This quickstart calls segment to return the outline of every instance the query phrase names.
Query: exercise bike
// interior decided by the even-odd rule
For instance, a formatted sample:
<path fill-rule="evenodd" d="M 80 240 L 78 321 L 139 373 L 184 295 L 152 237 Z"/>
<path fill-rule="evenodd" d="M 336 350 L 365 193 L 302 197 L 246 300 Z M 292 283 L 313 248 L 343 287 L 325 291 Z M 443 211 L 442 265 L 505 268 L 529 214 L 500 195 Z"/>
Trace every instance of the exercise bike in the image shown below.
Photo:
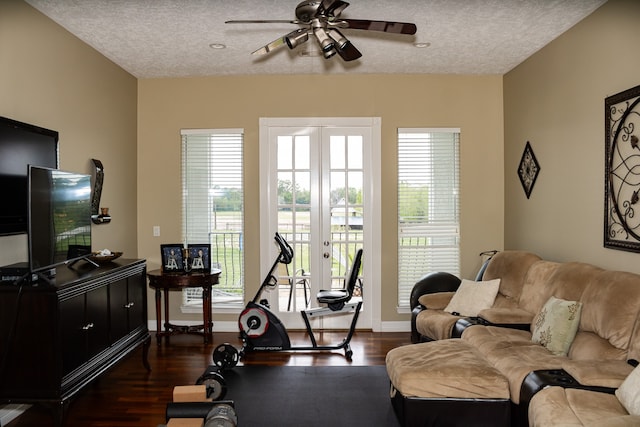
<path fill-rule="evenodd" d="M 260 299 L 264 290 L 276 288 L 278 280 L 275 273 L 279 263 L 290 264 L 294 256 L 293 249 L 279 233 L 275 233 L 275 241 L 279 247 L 280 251 L 254 298 L 247 303 L 246 307 L 239 316 L 240 335 L 243 345 L 238 355 L 231 344 L 221 344 L 213 351 L 213 360 L 216 365 L 224 369 L 235 366 L 245 353 L 252 351 L 327 351 L 344 349 L 346 359 L 351 361 L 353 353 L 350 344 L 362 305 L 362 301 L 351 302 L 362 260 L 363 249 L 357 249 L 350 271 L 347 276 L 344 289 L 321 290 L 317 295 L 317 302 L 326 306 L 302 310 L 301 313 L 311 342 L 311 346 L 292 346 L 287 330 L 275 313 L 270 310 L 268 300 Z M 353 313 L 353 314 L 349 330 L 343 341 L 334 345 L 318 345 L 309 320 L 326 316 Z"/>

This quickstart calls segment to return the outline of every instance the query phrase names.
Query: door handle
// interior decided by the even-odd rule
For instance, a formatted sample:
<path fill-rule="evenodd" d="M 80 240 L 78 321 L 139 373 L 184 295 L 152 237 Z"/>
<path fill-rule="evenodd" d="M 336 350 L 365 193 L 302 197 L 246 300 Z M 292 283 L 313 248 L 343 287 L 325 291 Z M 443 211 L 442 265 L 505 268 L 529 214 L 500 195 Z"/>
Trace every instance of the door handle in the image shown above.
<path fill-rule="evenodd" d="M 331 256 L 330 255 L 329 252 L 324 252 L 323 255 L 324 258 L 327 259 Z"/>

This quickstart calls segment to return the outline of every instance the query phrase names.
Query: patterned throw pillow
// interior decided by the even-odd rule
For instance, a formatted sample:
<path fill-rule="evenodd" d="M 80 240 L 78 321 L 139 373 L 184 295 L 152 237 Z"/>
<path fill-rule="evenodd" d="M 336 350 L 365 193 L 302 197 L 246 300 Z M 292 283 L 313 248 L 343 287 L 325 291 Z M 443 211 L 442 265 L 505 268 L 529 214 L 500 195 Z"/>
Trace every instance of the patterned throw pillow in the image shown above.
<path fill-rule="evenodd" d="M 459 287 L 444 311 L 463 316 L 478 316 L 478 312 L 492 307 L 496 298 L 499 289 L 500 279 L 476 282 L 471 280 L 463 279 Z"/>
<path fill-rule="evenodd" d="M 629 413 L 632 415 L 640 416 L 640 367 L 636 367 L 623 382 L 620 387 L 616 390 L 615 395 Z"/>
<path fill-rule="evenodd" d="M 582 306 L 581 302 L 563 300 L 552 296 L 545 304 L 534 320 L 534 326 L 532 334 L 532 341 L 542 345 L 554 354 L 563 356 L 567 355 L 570 347 L 574 339 L 579 325 Z"/>

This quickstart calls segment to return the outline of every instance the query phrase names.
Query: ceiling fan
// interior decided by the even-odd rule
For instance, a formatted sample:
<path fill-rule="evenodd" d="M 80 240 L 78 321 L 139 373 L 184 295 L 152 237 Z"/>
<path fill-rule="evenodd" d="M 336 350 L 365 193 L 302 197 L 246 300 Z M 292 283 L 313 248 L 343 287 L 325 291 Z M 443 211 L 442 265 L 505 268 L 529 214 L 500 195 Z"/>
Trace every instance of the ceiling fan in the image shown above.
<path fill-rule="evenodd" d="M 275 40 L 256 50 L 251 54 L 258 55 L 267 54 L 285 45 L 292 49 L 308 41 L 310 35 L 316 38 L 324 58 L 329 59 L 337 53 L 344 61 L 352 61 L 362 57 L 361 52 L 341 33 L 339 29 L 353 29 L 412 35 L 416 33 L 416 25 L 412 23 L 352 19 L 340 18 L 340 14 L 350 3 L 340 0 L 324 0 L 320 1 L 303 1 L 296 6 L 295 13 L 297 19 L 293 20 L 232 20 L 224 22 L 230 24 L 265 23 L 286 23 L 297 24 L 301 27 Z"/>

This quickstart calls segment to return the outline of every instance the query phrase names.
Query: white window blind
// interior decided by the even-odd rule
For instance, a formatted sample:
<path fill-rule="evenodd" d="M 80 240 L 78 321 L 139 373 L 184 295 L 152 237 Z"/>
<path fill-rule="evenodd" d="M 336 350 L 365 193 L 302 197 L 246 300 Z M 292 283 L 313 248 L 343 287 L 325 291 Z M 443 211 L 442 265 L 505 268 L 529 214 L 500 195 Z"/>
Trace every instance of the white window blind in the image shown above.
<path fill-rule="evenodd" d="M 213 304 L 242 304 L 244 287 L 243 220 L 243 129 L 215 129 L 213 130 L 182 130 L 182 193 L 183 197 L 182 224 L 183 239 L 185 244 L 211 244 L 211 266 L 222 269 L 218 284 L 213 289 Z M 198 288 L 191 288 L 183 291 L 183 306 L 198 306 L 202 304 L 202 290 Z"/>
<path fill-rule="evenodd" d="M 398 267 L 399 271 L 398 290 L 398 307 L 409 307 L 409 299 L 412 288 L 419 278 L 429 272 L 444 271 L 459 276 L 460 265 L 459 246 L 459 141 L 460 133 L 459 129 L 398 129 Z"/>

